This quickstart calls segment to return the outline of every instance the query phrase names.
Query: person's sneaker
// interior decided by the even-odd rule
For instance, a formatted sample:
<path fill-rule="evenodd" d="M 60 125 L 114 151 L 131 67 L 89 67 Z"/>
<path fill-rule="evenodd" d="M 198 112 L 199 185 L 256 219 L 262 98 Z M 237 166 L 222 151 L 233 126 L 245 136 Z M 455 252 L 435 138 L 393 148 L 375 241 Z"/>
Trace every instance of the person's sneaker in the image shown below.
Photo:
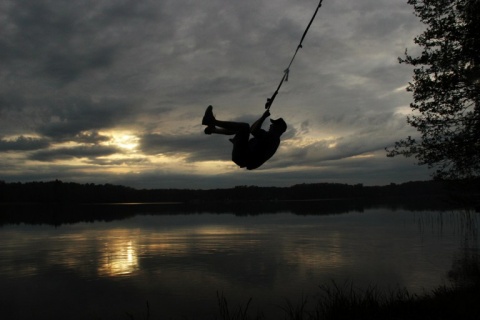
<path fill-rule="evenodd" d="M 213 114 L 213 108 L 210 104 L 210 106 L 208 106 L 205 112 L 205 114 L 202 120 L 202 125 L 213 126 L 214 124 L 215 118 Z"/>

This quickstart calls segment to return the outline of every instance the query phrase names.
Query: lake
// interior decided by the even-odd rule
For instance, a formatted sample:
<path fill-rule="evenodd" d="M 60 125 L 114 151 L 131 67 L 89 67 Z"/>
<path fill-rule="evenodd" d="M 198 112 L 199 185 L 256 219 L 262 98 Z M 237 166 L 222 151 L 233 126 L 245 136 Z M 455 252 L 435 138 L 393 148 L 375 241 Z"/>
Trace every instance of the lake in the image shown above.
<path fill-rule="evenodd" d="M 263 312 L 267 318 L 283 314 L 282 307 L 287 300 L 295 304 L 305 297 L 316 297 L 320 285 L 350 283 L 359 288 L 373 285 L 386 290 L 401 288 L 420 294 L 449 283 L 447 275 L 456 261 L 468 250 L 478 250 L 478 214 L 459 210 L 442 211 L 432 210 L 411 211 L 398 207 L 374 206 L 326 214 L 315 214 L 314 210 L 302 215 L 287 209 L 269 213 L 243 214 L 213 211 L 180 212 L 171 205 L 160 214 L 150 207 L 146 210 L 140 206 L 103 206 L 100 210 L 111 211 L 128 209 L 130 213 L 117 220 L 110 213 L 108 221 L 73 222 L 60 224 L 4 222 L 0 227 L 0 306 L 3 319 L 213 319 L 218 316 L 217 295 L 224 295 L 232 309 L 253 299 L 248 309 L 253 313 Z M 90 211 L 89 206 L 75 210 Z"/>

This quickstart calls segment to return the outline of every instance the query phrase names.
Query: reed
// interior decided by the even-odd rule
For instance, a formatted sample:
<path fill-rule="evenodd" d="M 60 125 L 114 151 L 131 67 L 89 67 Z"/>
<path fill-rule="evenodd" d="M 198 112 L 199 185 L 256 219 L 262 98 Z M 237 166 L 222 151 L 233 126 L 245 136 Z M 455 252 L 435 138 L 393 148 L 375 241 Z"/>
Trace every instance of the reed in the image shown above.
<path fill-rule="evenodd" d="M 284 308 L 286 320 L 335 320 L 366 319 L 370 320 L 433 319 L 441 320 L 446 319 L 476 319 L 480 319 L 480 285 L 465 287 L 441 286 L 430 293 L 426 293 L 419 295 L 410 293 L 405 289 L 399 289 L 388 291 L 379 290 L 376 286 L 371 286 L 366 289 L 356 289 L 351 282 L 346 282 L 340 285 L 334 282 L 321 286 L 319 295 L 312 299 L 304 299 L 298 304 L 286 303 Z M 310 309 L 306 306 L 312 303 L 312 300 L 314 304 Z"/>
<path fill-rule="evenodd" d="M 245 305 L 240 305 L 233 309 L 229 308 L 227 300 L 223 294 L 217 291 L 217 298 L 219 309 L 220 319 L 225 320 L 243 320 L 258 319 L 262 319 L 264 315 L 258 315 L 254 318 L 251 318 L 248 313 L 248 311 L 252 298 L 250 298 Z"/>

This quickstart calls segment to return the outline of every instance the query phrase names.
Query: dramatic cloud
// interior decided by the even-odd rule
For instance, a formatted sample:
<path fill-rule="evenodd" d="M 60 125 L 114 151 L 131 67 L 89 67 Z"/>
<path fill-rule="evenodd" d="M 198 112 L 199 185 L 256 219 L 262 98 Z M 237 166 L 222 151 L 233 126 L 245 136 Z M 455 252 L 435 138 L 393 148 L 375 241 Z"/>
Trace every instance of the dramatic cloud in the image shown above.
<path fill-rule="evenodd" d="M 259 169 L 251 172 L 238 168 L 230 160 L 232 146 L 227 137 L 204 135 L 200 121 L 206 107 L 211 103 L 218 119 L 253 122 L 262 114 L 266 98 L 273 94 L 317 5 L 318 0 L 238 1 L 209 0 L 201 1 L 179 0 L 114 1 L 6 0 L 0 3 L 0 170 L 0 180 L 15 181 L 62 179 L 66 181 L 123 183 L 137 187 L 185 187 L 212 188 L 238 185 L 287 185 L 306 182 L 335 181 L 370 184 L 398 182 L 428 178 L 428 170 L 415 166 L 411 159 L 387 159 L 383 149 L 402 137 L 416 134 L 405 122 L 411 97 L 404 89 L 413 71 L 397 61 L 407 47 L 412 53 L 416 51 L 412 38 L 423 30 L 409 5 L 402 1 L 380 0 L 351 1 L 341 0 L 324 2 L 290 70 L 289 81 L 284 83 L 271 110 L 273 118 L 282 117 L 289 123 L 281 147 L 273 158 Z"/>
<path fill-rule="evenodd" d="M 112 147 L 100 147 L 96 146 L 92 147 L 88 147 L 80 146 L 82 147 L 62 148 L 49 150 L 39 151 L 34 153 L 30 158 L 31 160 L 44 161 L 48 161 L 63 160 L 75 158 L 84 158 L 82 157 L 93 158 L 111 155 L 117 152 L 117 149 Z"/>
<path fill-rule="evenodd" d="M 11 140 L 7 140 L 1 139 L 0 142 L 0 151 L 20 151 L 35 150 L 40 149 L 47 148 L 50 144 L 48 140 L 44 139 L 20 136 L 20 137 Z"/>

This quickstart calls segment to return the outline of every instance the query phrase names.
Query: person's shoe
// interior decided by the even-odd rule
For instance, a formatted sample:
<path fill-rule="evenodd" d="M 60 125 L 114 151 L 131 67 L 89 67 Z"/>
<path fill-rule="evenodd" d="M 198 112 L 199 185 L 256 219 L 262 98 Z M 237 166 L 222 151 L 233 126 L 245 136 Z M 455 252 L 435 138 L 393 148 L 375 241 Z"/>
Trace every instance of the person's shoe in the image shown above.
<path fill-rule="evenodd" d="M 208 106 L 205 112 L 204 116 L 202 120 L 202 125 L 213 126 L 214 124 L 215 118 L 213 114 L 213 108 L 210 104 L 210 106 Z"/>
<path fill-rule="evenodd" d="M 216 128 L 212 126 L 208 126 L 204 129 L 204 133 L 208 135 L 211 135 L 212 134 L 214 129 Z"/>

